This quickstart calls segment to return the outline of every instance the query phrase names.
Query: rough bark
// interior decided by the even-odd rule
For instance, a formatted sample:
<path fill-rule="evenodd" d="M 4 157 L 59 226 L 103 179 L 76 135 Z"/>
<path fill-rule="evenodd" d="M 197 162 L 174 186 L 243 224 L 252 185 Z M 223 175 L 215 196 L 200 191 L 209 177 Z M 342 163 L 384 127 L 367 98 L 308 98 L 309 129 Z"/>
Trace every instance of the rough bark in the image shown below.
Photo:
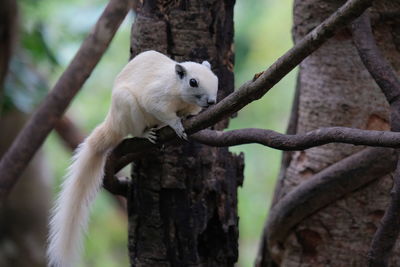
<path fill-rule="evenodd" d="M 352 41 L 350 31 L 343 30 L 325 44 L 301 64 L 299 84 L 300 90 L 297 133 L 304 133 L 321 127 L 334 126 L 343 126 L 374 130 L 389 130 L 389 111 L 386 99 L 362 63 Z M 392 177 L 388 175 L 340 199 L 306 218 L 292 229 L 285 241 L 273 247 L 271 251 L 274 261 L 282 266 L 366 266 L 368 247 L 387 206 L 392 185 Z M 294 152 L 289 164 L 279 182 L 282 186 L 277 194 L 278 198 L 277 202 L 300 184 L 307 182 L 313 175 L 320 172 L 336 162 L 364 148 L 356 146 L 337 144 L 330 144 L 300 152 Z M 400 68 L 400 18 L 400 3 L 395 1 L 376 1 L 371 11 L 373 29 L 380 49 L 398 72 Z M 294 7 L 294 25 L 293 32 L 296 42 L 340 6 L 341 1 L 321 0 L 296 0 Z M 389 266 L 398 266 L 400 262 L 399 246 L 397 243 Z M 348 179 L 355 178 L 349 175 Z"/>
<path fill-rule="evenodd" d="M 146 158 L 135 162 L 128 194 L 129 232 L 129 249 L 132 266 L 233 266 L 238 256 L 237 188 L 243 181 L 243 157 L 232 155 L 227 148 L 212 148 L 195 143 L 176 141 L 149 152 Z M 137 17 L 132 29 L 132 56 L 149 49 L 157 50 L 178 61 L 190 60 L 199 62 L 209 60 L 220 81 L 219 100 L 233 91 L 233 53 L 232 49 L 233 33 L 233 0 L 186 1 L 144 1 L 137 9 Z M 228 125 L 228 119 L 216 124 L 215 129 L 223 129 Z"/>

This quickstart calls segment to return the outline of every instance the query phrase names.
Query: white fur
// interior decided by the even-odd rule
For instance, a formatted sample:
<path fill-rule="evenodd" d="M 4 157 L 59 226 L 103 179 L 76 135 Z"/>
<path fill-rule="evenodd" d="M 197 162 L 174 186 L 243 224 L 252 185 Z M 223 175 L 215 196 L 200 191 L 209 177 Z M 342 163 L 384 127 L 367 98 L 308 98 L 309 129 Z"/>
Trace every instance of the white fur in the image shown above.
<path fill-rule="evenodd" d="M 82 245 L 82 235 L 87 226 L 89 214 L 89 208 L 102 184 L 103 170 L 107 153 L 129 134 L 136 136 L 144 136 L 152 142 L 154 137 L 149 129 L 158 126 L 168 125 L 174 129 L 178 136 L 186 138 L 180 117 L 196 114 L 211 101 L 215 102 L 217 94 L 218 80 L 211 70 L 208 62 L 200 64 L 192 62 L 177 63 L 160 53 L 153 51 L 148 51 L 138 55 L 127 64 L 116 79 L 113 90 L 111 107 L 106 118 L 79 147 L 76 151 L 51 217 L 48 251 L 49 266 L 56 267 L 67 267 L 76 266 Z M 178 63 L 184 70 L 184 76 L 180 78 L 175 69 Z M 191 87 L 188 82 L 194 78 L 198 83 L 198 87 Z"/>
<path fill-rule="evenodd" d="M 211 65 L 210 64 L 208 61 L 203 61 L 202 64 L 203 65 L 210 69 L 211 69 Z"/>

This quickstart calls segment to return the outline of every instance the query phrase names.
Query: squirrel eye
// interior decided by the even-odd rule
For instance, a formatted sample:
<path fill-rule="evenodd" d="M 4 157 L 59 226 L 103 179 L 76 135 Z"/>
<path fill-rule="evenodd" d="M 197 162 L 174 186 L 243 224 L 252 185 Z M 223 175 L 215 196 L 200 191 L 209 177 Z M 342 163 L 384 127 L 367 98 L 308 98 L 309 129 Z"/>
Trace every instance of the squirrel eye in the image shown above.
<path fill-rule="evenodd" d="M 196 79 L 192 79 L 194 78 L 190 79 L 189 83 L 191 87 L 198 87 L 198 83 L 197 83 Z"/>

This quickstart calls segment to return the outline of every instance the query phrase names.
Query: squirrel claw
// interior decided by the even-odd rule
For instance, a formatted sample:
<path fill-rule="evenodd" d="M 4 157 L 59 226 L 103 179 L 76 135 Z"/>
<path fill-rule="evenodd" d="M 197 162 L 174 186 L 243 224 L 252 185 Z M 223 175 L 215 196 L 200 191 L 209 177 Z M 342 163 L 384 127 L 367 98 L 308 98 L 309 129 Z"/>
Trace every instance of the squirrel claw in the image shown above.
<path fill-rule="evenodd" d="M 142 137 L 147 139 L 150 142 L 154 144 L 156 144 L 157 138 L 156 128 L 151 128 L 147 130 L 143 133 Z"/>
<path fill-rule="evenodd" d="M 186 141 L 188 141 L 188 138 L 186 133 L 184 132 L 183 131 L 181 138 Z"/>
<path fill-rule="evenodd" d="M 188 139 L 187 134 L 183 131 L 176 131 L 177 136 L 182 139 L 186 141 L 188 141 Z"/>

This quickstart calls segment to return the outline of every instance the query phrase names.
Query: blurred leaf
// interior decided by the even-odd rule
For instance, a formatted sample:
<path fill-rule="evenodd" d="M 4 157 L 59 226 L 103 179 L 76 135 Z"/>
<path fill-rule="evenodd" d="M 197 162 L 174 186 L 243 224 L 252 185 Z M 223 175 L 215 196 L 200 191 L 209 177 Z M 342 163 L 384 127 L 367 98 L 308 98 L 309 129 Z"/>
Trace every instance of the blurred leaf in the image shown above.
<path fill-rule="evenodd" d="M 11 60 L 8 74 L 7 74 L 4 85 L 4 94 L 5 102 L 4 100 L 5 107 L 3 106 L 3 110 L 6 108 L 10 109 L 12 103 L 12 106 L 26 113 L 30 113 L 43 98 L 48 90 L 48 85 L 46 79 L 39 74 L 32 65 L 30 65 L 28 58 L 23 52 L 18 52 Z"/>
<path fill-rule="evenodd" d="M 41 22 L 37 22 L 31 32 L 24 30 L 22 36 L 22 40 L 21 40 L 23 48 L 25 48 L 27 52 L 29 52 L 33 59 L 33 60 L 38 61 L 48 60 L 50 64 L 55 65 L 59 64 L 57 59 L 55 55 L 49 47 L 48 42 L 45 38 L 44 31 L 45 28 Z"/>

